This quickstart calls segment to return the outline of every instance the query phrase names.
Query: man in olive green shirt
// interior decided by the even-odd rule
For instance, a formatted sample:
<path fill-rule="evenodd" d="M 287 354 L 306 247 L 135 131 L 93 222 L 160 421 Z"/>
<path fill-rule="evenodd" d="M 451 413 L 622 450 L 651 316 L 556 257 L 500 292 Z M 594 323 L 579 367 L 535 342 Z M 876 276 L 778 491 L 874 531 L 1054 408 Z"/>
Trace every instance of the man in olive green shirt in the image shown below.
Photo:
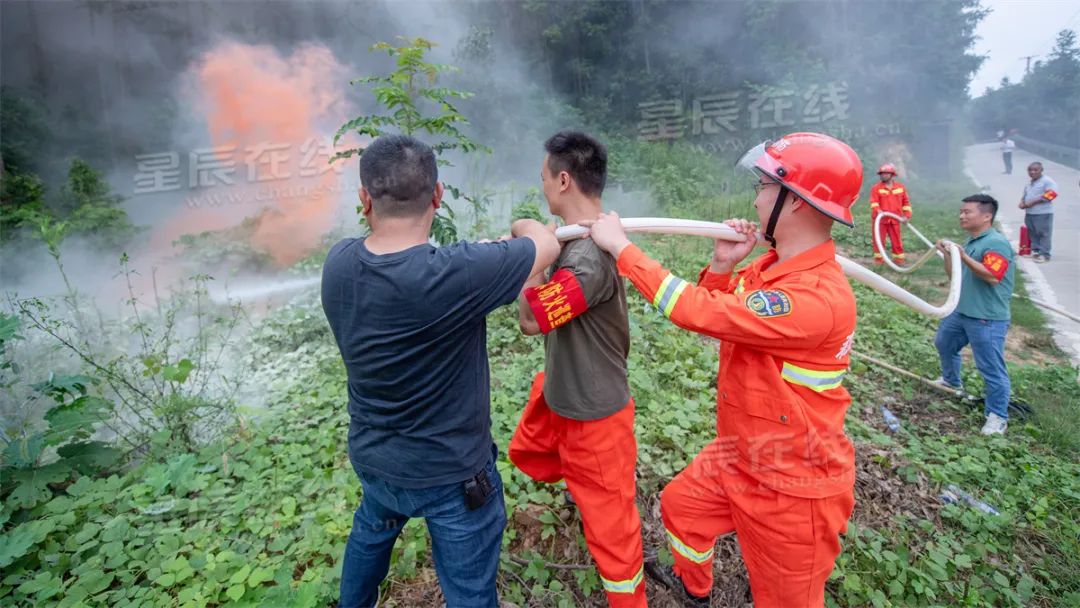
<path fill-rule="evenodd" d="M 566 243 L 547 277 L 540 273 L 528 279 L 519 300 L 520 324 L 524 334 L 545 334 L 545 371 L 534 380 L 530 397 L 507 451 L 514 464 L 535 480 L 551 483 L 563 479 L 581 515 L 587 546 L 595 562 L 611 608 L 646 608 L 640 516 L 636 506 L 634 403 L 630 396 L 626 366 L 630 339 L 625 287 L 617 271 L 615 260 L 588 238 Z M 564 130 L 545 142 L 546 155 L 541 170 L 542 188 L 551 212 L 569 225 L 596 218 L 602 211 L 601 196 L 606 179 L 607 151 L 601 143 L 585 133 Z"/>
<path fill-rule="evenodd" d="M 977 368 L 983 377 L 986 391 L 984 412 L 987 418 L 981 434 L 1003 434 L 1007 427 L 1008 409 L 1011 387 L 1004 356 L 1004 346 L 1010 320 L 1010 301 L 1014 284 L 1014 255 L 1011 245 L 992 225 L 998 208 L 997 200 L 987 195 L 978 194 L 964 198 L 960 214 L 960 225 L 970 236 L 960 253 L 962 260 L 962 278 L 959 304 L 954 312 L 942 320 L 935 338 L 941 361 L 942 375 L 937 382 L 954 389 L 962 388 L 960 376 L 961 363 L 960 350 L 970 343 Z M 951 273 L 950 249 L 944 241 L 939 241 L 936 246 L 945 255 L 945 269 Z"/>

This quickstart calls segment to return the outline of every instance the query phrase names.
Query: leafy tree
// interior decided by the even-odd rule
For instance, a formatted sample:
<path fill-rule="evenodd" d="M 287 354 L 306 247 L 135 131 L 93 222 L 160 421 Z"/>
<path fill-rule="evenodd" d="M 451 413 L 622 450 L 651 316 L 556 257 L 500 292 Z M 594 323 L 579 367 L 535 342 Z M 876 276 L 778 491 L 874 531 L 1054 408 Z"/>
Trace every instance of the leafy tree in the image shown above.
<path fill-rule="evenodd" d="M 0 90 L 0 132 L 3 136 L 0 140 L 0 163 L 5 171 L 14 174 L 37 171 L 45 142 L 49 136 L 49 130 L 46 122 L 37 106 L 21 98 L 6 88 Z"/>
<path fill-rule="evenodd" d="M 435 45 L 427 39 L 398 37 L 400 44 L 396 46 L 383 41 L 370 47 L 372 51 L 383 50 L 395 61 L 396 69 L 387 76 L 373 76 L 356 79 L 352 83 L 371 84 L 377 101 L 389 114 L 359 116 L 343 124 L 335 134 L 335 145 L 346 133 L 354 132 L 363 137 L 374 138 L 396 131 L 406 135 L 425 133 L 434 140 L 432 144 L 439 166 L 451 166 L 450 153 L 491 152 L 488 148 L 472 140 L 459 129 L 469 123 L 455 106 L 457 100 L 469 98 L 472 93 L 436 86 L 440 75 L 457 70 L 454 66 L 427 62 L 424 55 Z M 435 218 L 432 231 L 438 243 L 447 244 L 457 239 L 453 208 L 444 204 Z M 447 191 L 456 199 L 463 199 L 476 206 L 482 205 L 480 198 L 469 196 L 456 187 L 444 182 Z M 357 147 L 338 153 L 333 160 L 363 154 L 363 147 Z"/>
<path fill-rule="evenodd" d="M 47 215 L 44 201 L 45 187 L 42 181 L 36 174 L 14 174 L 6 173 L 0 183 L 0 238 L 6 241 L 22 226 L 39 224 L 39 219 Z"/>

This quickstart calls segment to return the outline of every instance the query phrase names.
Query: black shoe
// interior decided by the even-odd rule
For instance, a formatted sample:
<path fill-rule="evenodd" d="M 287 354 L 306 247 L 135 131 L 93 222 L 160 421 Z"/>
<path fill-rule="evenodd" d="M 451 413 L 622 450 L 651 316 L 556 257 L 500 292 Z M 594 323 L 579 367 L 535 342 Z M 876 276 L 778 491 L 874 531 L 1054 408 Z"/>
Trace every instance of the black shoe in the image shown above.
<path fill-rule="evenodd" d="M 646 576 L 656 583 L 678 595 L 682 595 L 685 606 L 695 608 L 710 607 L 710 597 L 697 597 L 690 593 L 676 574 L 671 566 L 664 566 L 653 555 L 651 559 L 647 556 L 644 562 L 644 569 Z"/>

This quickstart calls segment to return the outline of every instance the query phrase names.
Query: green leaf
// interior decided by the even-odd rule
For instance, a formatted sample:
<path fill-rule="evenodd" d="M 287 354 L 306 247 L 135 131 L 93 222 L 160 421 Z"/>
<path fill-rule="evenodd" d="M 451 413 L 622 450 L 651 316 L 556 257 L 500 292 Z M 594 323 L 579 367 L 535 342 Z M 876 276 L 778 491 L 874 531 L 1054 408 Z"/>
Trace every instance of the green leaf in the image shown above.
<path fill-rule="evenodd" d="M 259 567 L 252 572 L 247 582 L 249 587 L 253 588 L 258 586 L 262 583 L 273 579 L 273 571 L 267 568 Z"/>
<path fill-rule="evenodd" d="M 21 325 L 21 320 L 18 315 L 9 315 L 0 311 L 0 348 L 6 343 L 13 340 L 20 340 L 25 338 L 17 333 Z"/>
<path fill-rule="evenodd" d="M 122 457 L 122 452 L 118 449 L 99 441 L 90 441 L 64 445 L 58 449 L 58 455 L 74 469 L 85 475 L 89 475 L 112 466 Z"/>
<path fill-rule="evenodd" d="M 958 568 L 970 568 L 972 565 L 972 561 L 971 557 L 965 554 L 959 554 L 955 556 L 953 561 Z"/>
<path fill-rule="evenodd" d="M 1028 602 L 1034 595 L 1036 583 L 1032 578 L 1025 574 L 1022 577 L 1016 588 L 1017 593 L 1024 602 Z"/>
<path fill-rule="evenodd" d="M 250 565 L 244 565 L 240 570 L 236 572 L 229 578 L 228 583 L 234 585 L 244 583 L 247 579 L 251 572 L 251 568 Z"/>
<path fill-rule="evenodd" d="M 181 383 L 185 382 L 194 368 L 194 364 L 190 360 L 185 358 L 180 360 L 176 365 L 170 365 L 163 368 L 161 373 L 164 379 L 171 382 Z"/>
<path fill-rule="evenodd" d="M 65 405 L 61 405 L 46 412 L 45 419 L 50 424 L 46 436 L 46 445 L 56 445 L 72 439 L 83 439 L 90 436 L 95 429 L 96 424 L 106 419 L 113 406 L 111 402 L 95 396 L 82 396 Z"/>
<path fill-rule="evenodd" d="M 288 517 L 291 517 L 295 514 L 297 505 L 295 498 L 291 497 L 285 497 L 282 502 L 282 513 Z"/>
<path fill-rule="evenodd" d="M 36 433 L 31 435 L 26 435 L 16 438 L 6 445 L 3 454 L 3 465 L 23 469 L 33 467 L 37 462 L 45 446 L 45 433 Z"/>
<path fill-rule="evenodd" d="M 97 382 L 95 378 L 83 375 L 58 375 L 50 374 L 48 380 L 30 385 L 32 389 L 52 398 L 59 403 L 63 403 L 68 396 L 74 397 L 86 394 L 89 387 Z"/>
<path fill-rule="evenodd" d="M 861 589 L 861 579 L 856 573 L 850 573 L 845 576 L 842 586 L 844 590 L 857 591 Z"/>
<path fill-rule="evenodd" d="M 189 567 L 189 562 L 185 556 L 178 556 L 167 562 L 164 566 L 165 571 L 170 572 L 177 572 Z"/>
<path fill-rule="evenodd" d="M 94 488 L 95 484 L 91 478 L 83 476 L 65 488 L 66 493 L 72 497 L 79 497 Z M 71 504 L 71 500 L 62 496 L 50 501 L 49 508 L 51 512 L 56 512 Z"/>
<path fill-rule="evenodd" d="M 55 522 L 49 519 L 32 521 L 21 525 L 4 535 L 4 541 L 0 546 L 0 568 L 5 568 L 19 558 L 27 554 L 31 547 L 43 541 L 46 537 L 55 527 Z"/>
<path fill-rule="evenodd" d="M 30 508 L 52 497 L 52 493 L 47 484 L 64 481 L 70 474 L 70 469 L 61 462 L 31 469 L 18 469 L 10 472 L 10 481 L 16 486 L 5 501 L 11 506 L 19 508 Z"/>
<path fill-rule="evenodd" d="M 904 585 L 895 579 L 890 581 L 889 586 L 889 595 L 895 597 L 902 597 L 904 590 Z"/>
<path fill-rule="evenodd" d="M 231 586 L 227 589 L 226 594 L 230 599 L 234 601 L 238 601 L 244 594 L 246 590 L 245 585 L 241 584 L 236 584 Z"/>
<path fill-rule="evenodd" d="M 21 584 L 17 589 L 18 592 L 27 595 L 35 594 L 48 586 L 53 580 L 53 573 L 46 571 L 38 574 L 33 578 Z"/>
<path fill-rule="evenodd" d="M 74 537 L 75 542 L 79 544 L 83 544 L 97 536 L 101 529 L 101 525 L 93 522 L 87 522 Z"/>

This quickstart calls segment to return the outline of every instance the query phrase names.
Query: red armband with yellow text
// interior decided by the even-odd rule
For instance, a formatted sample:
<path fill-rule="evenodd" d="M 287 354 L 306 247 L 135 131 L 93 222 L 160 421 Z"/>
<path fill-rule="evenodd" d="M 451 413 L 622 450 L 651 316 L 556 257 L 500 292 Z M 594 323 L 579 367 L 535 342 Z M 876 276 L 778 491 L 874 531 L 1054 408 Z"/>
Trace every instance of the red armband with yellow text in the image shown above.
<path fill-rule="evenodd" d="M 1044 193 L 1042 197 L 1044 200 L 1050 202 L 1057 198 L 1058 194 L 1053 190 L 1048 189 Z"/>
<path fill-rule="evenodd" d="M 1003 278 L 1007 271 L 1009 266 L 1008 260 L 998 253 L 992 251 L 985 254 L 981 262 L 986 269 L 999 281 Z"/>
<path fill-rule="evenodd" d="M 542 333 L 546 334 L 585 312 L 588 307 L 583 290 L 575 274 L 571 271 L 564 268 L 555 272 L 547 283 L 525 290 L 525 296 Z"/>

